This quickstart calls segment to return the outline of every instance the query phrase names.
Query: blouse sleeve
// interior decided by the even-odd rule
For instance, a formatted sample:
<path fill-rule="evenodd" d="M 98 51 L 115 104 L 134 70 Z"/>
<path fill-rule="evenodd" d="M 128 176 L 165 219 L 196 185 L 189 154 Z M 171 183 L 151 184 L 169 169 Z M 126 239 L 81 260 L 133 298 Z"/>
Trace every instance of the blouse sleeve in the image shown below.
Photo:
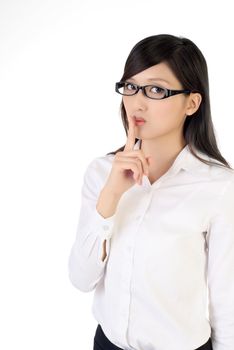
<path fill-rule="evenodd" d="M 106 264 L 109 256 L 110 244 L 110 239 L 112 235 L 115 215 L 105 218 L 99 214 L 96 208 L 98 198 L 103 186 L 102 181 L 100 181 L 100 174 L 97 173 L 99 169 L 95 165 L 95 159 L 88 165 L 83 178 L 83 183 L 81 191 L 81 203 L 76 235 L 70 254 L 68 263 L 69 277 L 72 284 L 81 291 L 86 292 L 92 291 L 103 275 Z M 106 245 L 106 251 L 107 255 L 102 262 L 103 243 L 105 239 L 107 240 Z"/>
<path fill-rule="evenodd" d="M 217 204 L 215 212 L 212 216 L 207 234 L 208 262 L 208 274 L 207 279 L 208 285 L 209 307 L 209 316 L 211 327 L 211 335 L 213 350 L 234 350 L 234 183 L 233 179 L 228 183 Z"/>

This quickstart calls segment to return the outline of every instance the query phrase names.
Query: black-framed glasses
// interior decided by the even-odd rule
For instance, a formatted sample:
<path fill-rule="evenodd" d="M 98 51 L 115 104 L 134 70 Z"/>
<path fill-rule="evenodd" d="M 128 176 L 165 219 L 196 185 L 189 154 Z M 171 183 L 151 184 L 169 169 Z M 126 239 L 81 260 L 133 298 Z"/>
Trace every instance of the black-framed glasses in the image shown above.
<path fill-rule="evenodd" d="M 126 96 L 131 96 L 137 94 L 141 88 L 143 92 L 146 97 L 153 99 L 164 99 L 171 96 L 182 93 L 189 94 L 193 91 L 189 90 L 172 90 L 154 85 L 150 85 L 140 86 L 139 85 L 128 82 L 116 82 L 115 87 L 115 91 L 120 94 Z"/>

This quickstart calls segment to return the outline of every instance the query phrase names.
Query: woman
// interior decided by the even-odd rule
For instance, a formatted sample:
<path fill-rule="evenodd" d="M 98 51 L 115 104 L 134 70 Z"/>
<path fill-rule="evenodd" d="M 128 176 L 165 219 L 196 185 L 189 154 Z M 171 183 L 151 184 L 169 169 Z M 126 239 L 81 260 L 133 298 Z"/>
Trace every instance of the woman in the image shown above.
<path fill-rule="evenodd" d="M 137 350 L 234 350 L 234 344 L 234 171 L 220 153 L 216 141 L 210 110 L 208 77 L 206 61 L 198 47 L 189 39 L 166 34 L 149 36 L 137 43 L 128 55 L 122 78 L 116 85 L 116 92 L 122 94 L 121 115 L 127 137 L 126 144 L 117 150 L 92 160 L 86 169 L 82 191 L 82 200 L 77 234 L 69 257 L 69 277 L 75 287 L 84 292 L 95 290 L 92 312 L 98 324 L 94 339 L 94 350 L 132 349 Z"/>

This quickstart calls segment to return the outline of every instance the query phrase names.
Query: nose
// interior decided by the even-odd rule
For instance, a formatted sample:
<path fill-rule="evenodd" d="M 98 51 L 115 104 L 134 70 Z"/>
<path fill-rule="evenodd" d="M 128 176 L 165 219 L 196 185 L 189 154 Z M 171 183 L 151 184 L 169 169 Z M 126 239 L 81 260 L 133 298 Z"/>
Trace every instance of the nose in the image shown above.
<path fill-rule="evenodd" d="M 148 100 L 147 96 L 145 96 L 144 92 L 142 87 L 139 87 L 139 89 L 137 93 L 135 95 L 131 96 L 131 100 L 133 101 L 132 103 L 137 107 L 145 107 L 147 104 L 147 100 Z"/>
<path fill-rule="evenodd" d="M 141 86 L 139 87 L 138 88 L 138 92 L 135 94 L 138 95 L 139 93 L 140 92 L 141 92 L 141 94 L 145 95 L 144 92 L 143 87 Z M 141 90 L 142 91 L 140 91 L 140 90 Z"/>

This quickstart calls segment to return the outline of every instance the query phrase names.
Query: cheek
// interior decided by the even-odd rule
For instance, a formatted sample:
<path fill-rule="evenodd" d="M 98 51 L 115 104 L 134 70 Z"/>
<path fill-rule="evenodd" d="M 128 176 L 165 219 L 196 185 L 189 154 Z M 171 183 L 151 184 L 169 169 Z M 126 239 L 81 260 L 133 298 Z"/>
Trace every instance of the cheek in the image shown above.
<path fill-rule="evenodd" d="M 172 96 L 171 101 L 170 98 L 166 101 L 157 101 L 158 103 L 150 106 L 149 110 L 150 118 L 152 117 L 158 121 L 159 122 L 161 121 L 165 123 L 173 123 L 173 124 L 181 121 L 184 117 L 184 107 L 180 100 L 175 101 Z"/>
<path fill-rule="evenodd" d="M 160 134 L 163 133 L 169 132 L 169 131 L 177 128 L 180 127 L 180 126 L 184 119 L 184 115 L 183 108 L 181 104 L 182 103 L 175 103 L 175 101 L 161 101 L 161 102 L 156 105 L 158 106 L 151 106 L 148 111 L 148 119 L 151 125 L 150 125 L 152 133 L 159 132 Z M 166 103 L 160 103 L 162 102 L 168 102 Z"/>

